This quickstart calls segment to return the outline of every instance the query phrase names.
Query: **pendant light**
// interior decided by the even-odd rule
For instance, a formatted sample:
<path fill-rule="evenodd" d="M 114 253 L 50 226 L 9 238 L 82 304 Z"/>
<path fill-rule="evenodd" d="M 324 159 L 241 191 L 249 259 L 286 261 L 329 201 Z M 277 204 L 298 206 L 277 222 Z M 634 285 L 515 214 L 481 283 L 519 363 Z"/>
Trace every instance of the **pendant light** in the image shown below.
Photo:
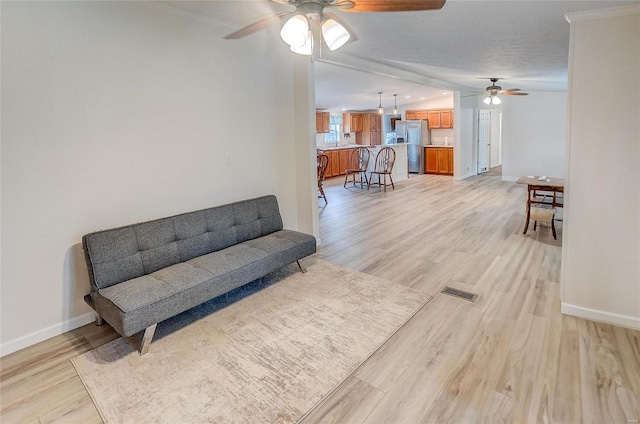
<path fill-rule="evenodd" d="M 397 94 L 394 94 L 394 106 L 393 113 L 394 115 L 398 113 L 397 104 Z"/>
<path fill-rule="evenodd" d="M 378 92 L 380 99 L 378 110 L 378 114 L 382 115 L 383 113 L 384 115 L 384 108 L 382 107 L 381 100 L 382 91 Z"/>

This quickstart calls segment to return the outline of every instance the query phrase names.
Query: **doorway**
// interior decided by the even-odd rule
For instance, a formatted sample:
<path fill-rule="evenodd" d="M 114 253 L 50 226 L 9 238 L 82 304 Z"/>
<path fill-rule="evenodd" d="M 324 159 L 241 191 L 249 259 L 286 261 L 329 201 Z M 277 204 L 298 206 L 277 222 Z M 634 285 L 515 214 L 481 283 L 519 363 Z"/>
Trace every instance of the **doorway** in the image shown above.
<path fill-rule="evenodd" d="M 502 109 L 480 109 L 478 119 L 478 165 L 477 163 L 478 174 L 485 173 L 490 173 L 490 175 L 502 175 Z"/>

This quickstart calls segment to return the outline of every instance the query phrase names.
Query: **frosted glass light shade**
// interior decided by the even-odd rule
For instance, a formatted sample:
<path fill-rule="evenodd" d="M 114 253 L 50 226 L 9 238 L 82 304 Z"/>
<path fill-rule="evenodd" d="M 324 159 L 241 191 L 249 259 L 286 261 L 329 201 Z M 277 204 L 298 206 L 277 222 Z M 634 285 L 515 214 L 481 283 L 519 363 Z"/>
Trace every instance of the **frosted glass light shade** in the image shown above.
<path fill-rule="evenodd" d="M 305 43 L 301 46 L 290 46 L 290 50 L 295 53 L 303 55 L 312 55 L 314 46 L 313 34 L 308 30 Z"/>
<path fill-rule="evenodd" d="M 491 98 L 492 97 L 488 96 L 483 100 L 483 104 L 484 102 L 487 106 L 488 105 L 491 103 Z"/>
<path fill-rule="evenodd" d="M 491 101 L 493 105 L 497 105 L 501 104 L 501 100 L 496 96 L 494 96 Z"/>
<path fill-rule="evenodd" d="M 322 25 L 322 32 L 325 42 L 330 50 L 335 50 L 343 46 L 350 38 L 350 33 L 339 23 L 333 19 L 329 18 Z"/>
<path fill-rule="evenodd" d="M 303 47 L 307 41 L 307 35 L 309 31 L 309 25 L 306 17 L 298 14 L 293 16 L 285 22 L 280 33 L 282 39 L 291 47 Z"/>

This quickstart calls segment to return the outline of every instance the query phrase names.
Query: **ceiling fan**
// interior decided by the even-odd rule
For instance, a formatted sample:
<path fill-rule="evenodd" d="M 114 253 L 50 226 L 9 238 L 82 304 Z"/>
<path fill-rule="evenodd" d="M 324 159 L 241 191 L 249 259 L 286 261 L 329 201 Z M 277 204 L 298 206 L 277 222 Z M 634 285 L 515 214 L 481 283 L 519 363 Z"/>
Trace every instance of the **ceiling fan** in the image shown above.
<path fill-rule="evenodd" d="M 501 104 L 501 101 L 497 94 L 506 95 L 520 95 L 525 96 L 530 93 L 523 92 L 518 88 L 514 88 L 510 89 L 502 90 L 502 87 L 496 85 L 498 78 L 490 78 L 492 85 L 487 87 L 485 92 L 486 96 L 483 102 L 488 105 L 491 104 L 497 105 Z"/>
<path fill-rule="evenodd" d="M 274 13 L 260 20 L 224 37 L 226 39 L 238 39 L 263 29 L 277 21 L 286 19 L 280 33 L 282 39 L 290 46 L 290 50 L 298 54 L 309 55 L 313 54 L 314 48 L 314 39 L 319 40 L 318 47 L 324 42 L 330 50 L 338 49 L 350 40 L 354 42 L 355 36 L 346 23 L 333 13 L 325 12 L 324 8 L 332 8 L 347 12 L 385 12 L 430 10 L 443 8 L 446 0 L 269 0 L 281 4 L 295 6 L 296 11 Z"/>

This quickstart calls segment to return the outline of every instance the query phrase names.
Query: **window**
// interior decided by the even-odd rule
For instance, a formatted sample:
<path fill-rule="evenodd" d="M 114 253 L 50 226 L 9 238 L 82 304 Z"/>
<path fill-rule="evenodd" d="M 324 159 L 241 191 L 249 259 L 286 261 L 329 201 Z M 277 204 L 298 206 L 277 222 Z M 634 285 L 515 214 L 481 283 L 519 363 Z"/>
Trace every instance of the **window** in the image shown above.
<path fill-rule="evenodd" d="M 324 137 L 325 139 L 325 143 L 336 143 L 340 141 L 340 138 L 342 126 L 342 115 L 330 115 L 330 133 L 325 133 Z"/>

